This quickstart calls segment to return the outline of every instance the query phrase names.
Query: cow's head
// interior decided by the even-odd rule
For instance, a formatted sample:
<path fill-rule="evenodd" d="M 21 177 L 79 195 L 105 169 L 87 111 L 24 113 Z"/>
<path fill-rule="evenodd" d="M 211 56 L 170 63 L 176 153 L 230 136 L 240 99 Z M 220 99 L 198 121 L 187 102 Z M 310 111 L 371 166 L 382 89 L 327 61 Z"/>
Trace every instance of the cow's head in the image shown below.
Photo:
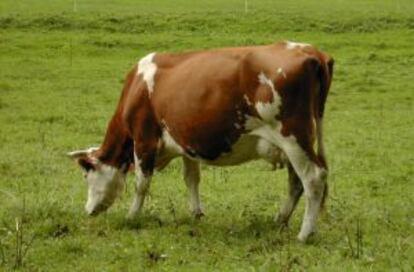
<path fill-rule="evenodd" d="M 70 152 L 68 154 L 69 157 L 77 161 L 83 171 L 85 179 L 88 185 L 88 198 L 85 206 L 86 212 L 90 215 L 96 215 L 103 211 L 107 210 L 114 202 L 116 198 L 123 189 L 125 183 L 126 171 L 104 163 L 99 160 L 96 155 L 97 148 L 88 148 L 90 149 Z"/>

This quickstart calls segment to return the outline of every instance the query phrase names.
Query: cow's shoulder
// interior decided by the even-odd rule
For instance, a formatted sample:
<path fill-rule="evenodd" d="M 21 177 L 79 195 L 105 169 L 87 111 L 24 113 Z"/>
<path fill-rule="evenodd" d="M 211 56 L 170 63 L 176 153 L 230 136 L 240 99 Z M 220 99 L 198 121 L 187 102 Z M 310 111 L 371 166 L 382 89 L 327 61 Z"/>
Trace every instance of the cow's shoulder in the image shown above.
<path fill-rule="evenodd" d="M 200 51 L 191 51 L 189 52 L 181 52 L 171 53 L 161 52 L 156 54 L 153 59 L 158 68 L 162 69 L 173 68 L 189 59 L 193 58 L 201 53 Z"/>

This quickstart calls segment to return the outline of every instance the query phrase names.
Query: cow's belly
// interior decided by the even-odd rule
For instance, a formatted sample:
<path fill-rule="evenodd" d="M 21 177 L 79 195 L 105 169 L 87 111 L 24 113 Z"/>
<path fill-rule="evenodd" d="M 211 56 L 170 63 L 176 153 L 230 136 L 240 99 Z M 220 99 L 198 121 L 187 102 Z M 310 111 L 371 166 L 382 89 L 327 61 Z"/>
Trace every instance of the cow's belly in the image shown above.
<path fill-rule="evenodd" d="M 230 165 L 237 165 L 248 161 L 253 160 L 260 158 L 257 151 L 259 141 L 261 140 L 257 137 L 252 135 L 242 135 L 232 146 L 230 152 L 223 153 L 218 157 L 213 160 L 200 159 L 205 163 L 211 165 L 225 166 Z"/>
<path fill-rule="evenodd" d="M 242 134 L 240 138 L 232 146 L 230 152 L 222 153 L 220 156 L 213 160 L 209 160 L 198 156 L 192 156 L 195 154 L 187 154 L 184 150 L 184 148 L 177 144 L 169 134 L 165 134 L 163 138 L 163 147 L 158 154 L 156 162 L 156 167 L 160 170 L 166 166 L 171 160 L 179 156 L 185 156 L 191 159 L 199 161 L 209 165 L 222 166 L 229 166 L 241 164 L 252 160 L 263 159 L 274 165 L 281 164 L 285 161 L 285 157 L 282 151 L 276 146 L 272 144 L 266 139 L 257 135 L 247 134 Z"/>
<path fill-rule="evenodd" d="M 226 153 L 221 154 L 217 159 L 213 160 L 202 160 L 205 164 L 220 166 L 227 166 L 236 165 L 253 160 L 263 159 L 274 165 L 285 162 L 285 157 L 281 149 L 274 145 L 264 138 L 249 134 L 243 134 L 239 139 L 232 147 L 231 151 Z"/>

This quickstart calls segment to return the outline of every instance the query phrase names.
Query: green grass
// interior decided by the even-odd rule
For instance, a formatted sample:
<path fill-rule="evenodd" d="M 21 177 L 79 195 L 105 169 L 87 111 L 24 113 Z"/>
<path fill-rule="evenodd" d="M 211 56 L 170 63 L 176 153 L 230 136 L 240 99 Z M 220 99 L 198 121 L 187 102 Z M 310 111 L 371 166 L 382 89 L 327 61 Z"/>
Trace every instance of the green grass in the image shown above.
<path fill-rule="evenodd" d="M 138 271 L 150 269 L 169 271 L 290 271 L 412 271 L 414 267 L 414 92 L 414 5 L 409 1 L 269 1 L 249 1 L 248 12 L 244 11 L 244 1 L 155 1 L 85 1 L 68 1 L 18 1 L 2 0 L 0 7 L 0 271 L 16 268 L 25 271 Z M 300 203 L 288 230 L 281 233 L 273 226 L 272 217 L 286 196 L 286 172 L 274 172 L 262 161 L 229 168 L 203 167 L 201 192 L 206 215 L 199 223 L 191 220 L 184 183 L 181 174 L 181 162 L 177 161 L 155 176 L 142 217 L 132 222 L 124 220 L 133 192 L 133 176 L 129 177 L 128 190 L 107 213 L 95 218 L 86 217 L 83 208 L 87 190 L 77 166 L 64 156 L 67 151 L 99 144 L 103 137 L 107 123 L 115 108 L 125 73 L 140 57 L 151 51 L 181 51 L 189 49 L 268 43 L 282 39 L 310 42 L 333 55 L 336 61 L 334 81 L 328 101 L 326 117 L 326 141 L 331 168 L 330 185 L 331 190 L 327 210 L 319 221 L 319 232 L 307 246 L 294 240 L 300 226 L 304 202 Z M 19 265 L 15 245 L 27 251 Z"/>

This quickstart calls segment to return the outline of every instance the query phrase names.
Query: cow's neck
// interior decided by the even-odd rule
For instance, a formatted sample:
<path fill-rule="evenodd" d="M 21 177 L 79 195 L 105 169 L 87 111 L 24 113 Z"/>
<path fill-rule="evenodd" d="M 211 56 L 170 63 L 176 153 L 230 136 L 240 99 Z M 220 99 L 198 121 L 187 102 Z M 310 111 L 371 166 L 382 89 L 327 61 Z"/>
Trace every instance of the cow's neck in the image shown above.
<path fill-rule="evenodd" d="M 133 158 L 133 141 L 128 135 L 126 128 L 122 126 L 121 119 L 118 114 L 115 114 L 109 123 L 103 143 L 99 149 L 98 154 L 98 159 L 102 162 L 109 165 L 119 168 L 127 166 L 132 162 Z"/>

